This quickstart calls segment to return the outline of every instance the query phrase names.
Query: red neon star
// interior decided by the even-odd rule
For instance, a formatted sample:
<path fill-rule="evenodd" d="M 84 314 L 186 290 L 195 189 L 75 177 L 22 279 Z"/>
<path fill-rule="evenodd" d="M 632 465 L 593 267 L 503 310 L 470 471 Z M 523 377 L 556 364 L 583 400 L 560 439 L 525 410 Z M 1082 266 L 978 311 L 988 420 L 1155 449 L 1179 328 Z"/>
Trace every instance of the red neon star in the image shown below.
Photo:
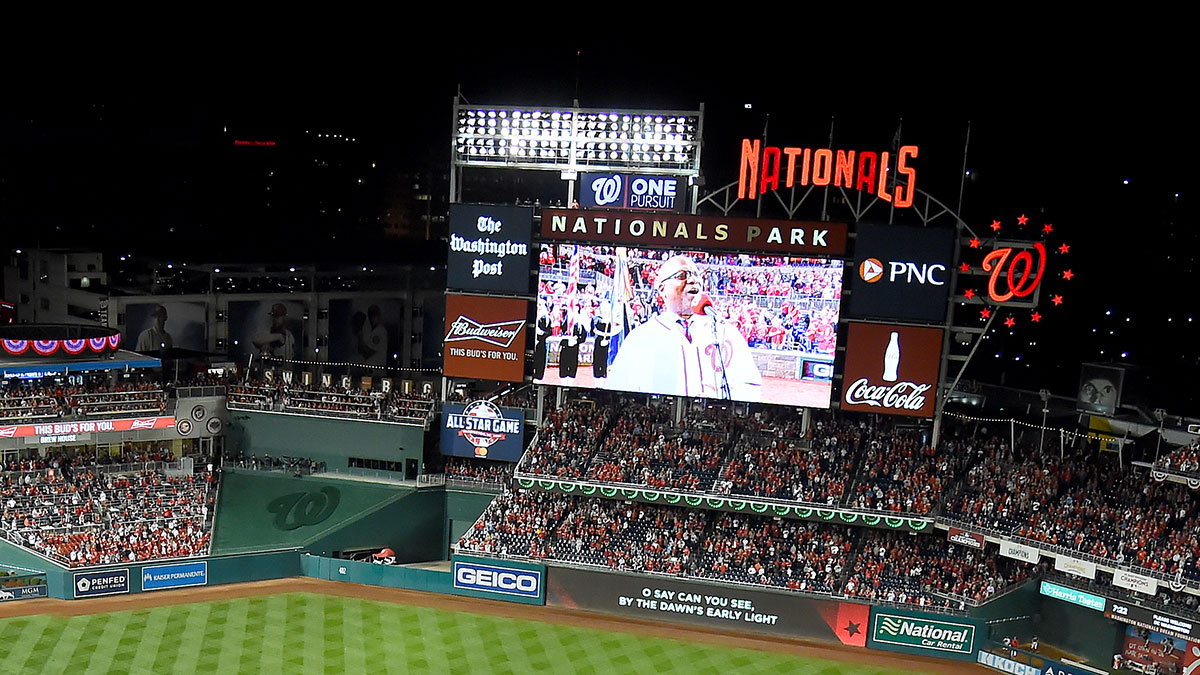
<path fill-rule="evenodd" d="M 987 308 L 985 308 L 980 311 L 981 319 L 985 319 L 989 318 L 991 314 L 991 310 Z"/>
<path fill-rule="evenodd" d="M 966 289 L 964 292 L 964 297 L 967 299 L 971 299 L 975 296 L 975 292 L 971 289 Z"/>
<path fill-rule="evenodd" d="M 960 264 L 960 269 L 963 274 L 968 273 L 970 270 L 970 266 L 968 263 L 964 262 Z"/>
<path fill-rule="evenodd" d="M 973 248 L 979 248 L 981 243 L 979 239 L 977 238 L 972 238 L 972 239 L 969 243 L 970 247 Z"/>
<path fill-rule="evenodd" d="M 1073 278 L 1074 274 L 1069 268 L 1068 270 L 1064 271 L 1062 275 L 1065 280 L 1070 280 Z"/>
<path fill-rule="evenodd" d="M 1032 322 L 1040 322 L 1042 315 L 1035 310 L 1030 317 Z"/>
<path fill-rule="evenodd" d="M 990 226 L 992 230 L 998 232 L 1001 228 L 1001 224 L 999 220 L 993 220 Z"/>
<path fill-rule="evenodd" d="M 1017 218 L 1018 225 L 1019 225 L 1023 226 L 1027 224 L 1028 218 L 1028 217 L 1023 214 Z"/>
<path fill-rule="evenodd" d="M 1051 299 L 1053 303 L 1057 306 L 1062 304 L 1063 300 L 1063 296 L 1059 295 L 1054 295 Z"/>
<path fill-rule="evenodd" d="M 1005 319 L 1004 322 L 1005 325 L 1010 328 L 1014 327 L 1015 323 L 1016 323 L 1014 318 L 1010 316 Z"/>
<path fill-rule="evenodd" d="M 1058 249 L 1061 254 L 1066 254 L 1070 251 L 1070 247 L 1069 245 L 1064 243 Z"/>
<path fill-rule="evenodd" d="M 1043 230 L 1044 234 L 1048 234 L 1052 232 L 1053 232 L 1053 228 L 1052 224 L 1048 224 L 1044 225 Z"/>

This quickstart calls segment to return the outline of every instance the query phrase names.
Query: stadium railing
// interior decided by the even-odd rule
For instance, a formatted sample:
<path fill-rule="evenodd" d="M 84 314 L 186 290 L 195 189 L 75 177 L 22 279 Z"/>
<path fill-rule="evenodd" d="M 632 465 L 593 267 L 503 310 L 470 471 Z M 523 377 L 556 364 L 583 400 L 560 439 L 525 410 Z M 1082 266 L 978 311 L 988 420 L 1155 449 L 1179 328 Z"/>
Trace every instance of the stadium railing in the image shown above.
<path fill-rule="evenodd" d="M 1096 564 L 1098 568 L 1108 572 L 1121 569 L 1152 578 L 1170 584 L 1174 579 L 1173 575 L 1151 569 L 1125 563 L 1042 541 L 1013 535 L 1009 532 L 954 519 L 940 515 L 937 519 L 938 524 L 980 533 L 998 540 L 1009 541 L 1038 549 L 1044 553 L 1067 556 Z M 1195 583 L 1189 584 L 1185 580 L 1185 585 L 1195 588 Z"/>

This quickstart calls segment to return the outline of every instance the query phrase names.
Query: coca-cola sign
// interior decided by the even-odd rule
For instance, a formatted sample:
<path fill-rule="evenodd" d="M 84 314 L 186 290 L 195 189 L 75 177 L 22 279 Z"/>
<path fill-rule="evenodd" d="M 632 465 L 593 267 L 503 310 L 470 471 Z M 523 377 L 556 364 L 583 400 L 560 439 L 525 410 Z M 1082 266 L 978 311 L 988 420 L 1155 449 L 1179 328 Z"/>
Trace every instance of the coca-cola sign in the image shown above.
<path fill-rule="evenodd" d="M 842 409 L 925 417 L 932 417 L 936 403 L 936 388 L 943 338 L 943 329 L 884 324 L 853 323 L 849 325 L 843 382 Z"/>
<path fill-rule="evenodd" d="M 528 303 L 523 300 L 449 294 L 447 298 L 445 336 L 443 346 L 443 371 L 445 376 L 520 382 L 524 377 L 524 360 Z"/>

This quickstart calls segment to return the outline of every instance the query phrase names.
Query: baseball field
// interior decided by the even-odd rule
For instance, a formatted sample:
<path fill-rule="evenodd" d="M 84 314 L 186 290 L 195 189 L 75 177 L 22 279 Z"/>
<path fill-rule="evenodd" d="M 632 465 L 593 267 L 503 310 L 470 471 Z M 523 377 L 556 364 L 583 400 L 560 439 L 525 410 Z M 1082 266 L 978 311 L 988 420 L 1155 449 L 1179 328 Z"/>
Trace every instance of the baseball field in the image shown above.
<path fill-rule="evenodd" d="M 955 664 L 924 659 L 683 630 L 650 624 L 628 623 L 602 617 L 565 617 L 547 609 L 307 579 L 286 579 L 158 594 L 151 593 L 83 601 L 42 600 L 0 605 L 0 673 L 529 673 L 786 673 L 839 675 L 957 671 Z"/>

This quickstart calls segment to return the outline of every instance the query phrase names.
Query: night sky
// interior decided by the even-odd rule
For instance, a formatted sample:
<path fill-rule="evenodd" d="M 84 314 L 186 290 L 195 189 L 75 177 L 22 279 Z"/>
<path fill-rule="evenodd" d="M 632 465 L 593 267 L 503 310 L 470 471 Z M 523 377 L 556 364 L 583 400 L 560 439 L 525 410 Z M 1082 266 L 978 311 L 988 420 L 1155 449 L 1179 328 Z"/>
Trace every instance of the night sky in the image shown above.
<path fill-rule="evenodd" d="M 642 108 L 705 109 L 703 176 L 710 188 L 735 180 L 740 139 L 761 136 L 769 114 L 769 144 L 826 147 L 833 120 L 833 147 L 886 150 L 903 119 L 902 141 L 920 146 L 917 186 L 949 205 L 957 204 L 967 124 L 971 125 L 962 215 L 981 233 L 994 218 L 1008 226 L 1021 214 L 1056 227 L 1054 243 L 1070 242 L 1070 255 L 1051 260 L 1047 275 L 1069 267 L 1075 276 L 1061 292 L 1065 302 L 1037 326 L 1022 325 L 998 335 L 978 376 L 1030 388 L 1049 385 L 1056 393 L 1073 394 L 1080 360 L 1129 362 L 1140 367 L 1134 387 L 1144 399 L 1173 413 L 1200 414 L 1191 385 L 1200 375 L 1200 302 L 1196 302 L 1195 166 L 1187 59 L 1172 37 L 1162 34 L 1150 50 L 1121 40 L 1085 42 L 1026 30 L 1002 35 L 858 40 L 843 30 L 826 37 L 711 39 L 680 47 L 678 38 L 578 43 L 546 39 L 368 42 L 374 47 L 286 50 L 265 46 L 208 59 L 199 53 L 176 59 L 81 62 L 51 88 L 36 71 L 10 81 L 0 101 L 0 224 L 8 246 L 98 247 L 156 256 L 204 259 L 231 248 L 204 244 L 245 240 L 247 259 L 309 255 L 330 225 L 316 221 L 242 223 L 228 172 L 229 137 L 293 138 L 310 129 L 354 135 L 360 152 L 393 172 L 446 170 L 453 98 L 457 88 L 471 104 L 616 106 Z M 350 235 L 322 249 L 332 258 L 362 260 L 437 256 L 438 245 L 363 244 Z"/>

